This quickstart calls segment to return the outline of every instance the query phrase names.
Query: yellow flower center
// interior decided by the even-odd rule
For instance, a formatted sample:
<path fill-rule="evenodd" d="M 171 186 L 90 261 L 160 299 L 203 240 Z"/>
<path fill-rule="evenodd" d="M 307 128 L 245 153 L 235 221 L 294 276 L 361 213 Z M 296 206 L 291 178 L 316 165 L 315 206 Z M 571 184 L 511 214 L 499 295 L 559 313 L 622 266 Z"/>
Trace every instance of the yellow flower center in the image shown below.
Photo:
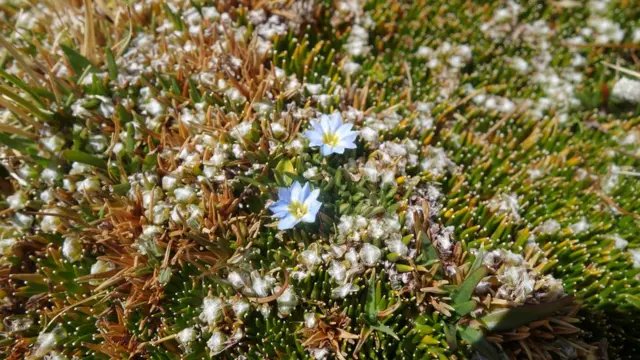
<path fill-rule="evenodd" d="M 323 143 L 332 147 L 337 147 L 339 140 L 340 140 L 337 134 L 333 133 L 325 132 L 323 136 Z"/>
<path fill-rule="evenodd" d="M 300 219 L 303 217 L 307 214 L 308 210 L 307 206 L 302 203 L 296 201 L 292 201 L 289 205 L 288 209 L 291 215 L 292 214 L 296 219 Z"/>

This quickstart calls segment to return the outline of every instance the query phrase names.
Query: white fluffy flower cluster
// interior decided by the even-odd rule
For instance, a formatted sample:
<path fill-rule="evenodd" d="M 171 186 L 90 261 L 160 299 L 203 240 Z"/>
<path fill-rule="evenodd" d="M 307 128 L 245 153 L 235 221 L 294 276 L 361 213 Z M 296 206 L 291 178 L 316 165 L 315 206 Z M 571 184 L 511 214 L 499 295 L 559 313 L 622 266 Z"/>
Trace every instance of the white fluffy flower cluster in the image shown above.
<path fill-rule="evenodd" d="M 493 270 L 493 274 L 479 283 L 476 292 L 482 293 L 491 292 L 496 299 L 502 299 L 522 304 L 527 303 L 540 303 L 552 301 L 562 297 L 565 293 L 561 280 L 556 279 L 552 276 L 539 274 L 520 254 L 516 254 L 507 250 L 502 249 L 492 251 L 484 255 L 483 264 Z M 491 281 L 493 277 L 497 282 Z"/>
<path fill-rule="evenodd" d="M 615 84 L 612 90 L 612 95 L 614 98 L 636 104 L 640 103 L 640 81 L 632 79 L 625 77 L 621 77 Z"/>
<path fill-rule="evenodd" d="M 393 129 L 397 127 L 402 119 L 402 116 L 396 112 L 392 112 L 381 119 L 375 116 L 367 116 L 363 118 L 364 124 L 360 131 L 361 138 L 372 148 L 377 148 L 379 144 L 380 136 L 382 133 Z M 356 118 L 361 115 L 356 109 L 352 117 Z"/>
<path fill-rule="evenodd" d="M 513 220 L 519 221 L 521 217 L 519 213 L 520 206 L 517 194 L 507 194 L 503 193 L 499 194 L 488 202 L 489 207 L 492 211 L 510 216 Z"/>
<path fill-rule="evenodd" d="M 419 47 L 415 54 L 416 58 L 423 59 L 426 63 L 426 67 L 432 71 L 440 86 L 440 91 L 438 95 L 438 100 L 445 100 L 450 98 L 458 87 L 460 83 L 462 70 L 472 59 L 472 48 L 465 44 L 453 44 L 447 41 L 443 41 L 438 47 L 434 48 L 423 46 Z"/>
<path fill-rule="evenodd" d="M 423 185 L 425 184 L 416 184 L 413 192 L 409 199 L 406 211 L 405 220 L 405 227 L 408 229 L 413 229 L 415 221 L 415 217 L 416 211 L 419 215 L 423 215 L 425 204 L 429 210 L 430 216 L 434 216 L 439 213 L 443 206 L 441 202 L 443 195 L 439 189 L 433 185 L 429 184 Z"/>
<path fill-rule="evenodd" d="M 512 34 L 514 29 L 518 22 L 518 17 L 522 9 L 521 5 L 513 1 L 508 1 L 504 6 L 496 8 L 491 19 L 487 22 L 481 25 L 481 30 L 488 36 L 493 39 L 503 39 Z"/>
<path fill-rule="evenodd" d="M 343 298 L 358 290 L 357 286 L 353 284 L 354 280 L 367 269 L 381 264 L 383 253 L 393 253 L 397 256 L 408 256 L 410 251 L 401 234 L 401 225 L 396 217 L 386 216 L 382 218 L 368 219 L 362 216 L 343 215 L 337 228 L 336 242 L 325 247 L 321 247 L 318 243 L 313 243 L 298 255 L 299 266 L 292 273 L 293 278 L 299 280 L 306 278 L 321 266 L 326 267 L 329 275 L 336 286 L 332 291 L 332 297 L 337 298 Z"/>
<path fill-rule="evenodd" d="M 404 139 L 400 141 L 387 141 L 380 143 L 379 138 L 380 134 L 397 125 L 402 118 L 397 114 L 393 113 L 382 120 L 378 120 L 370 117 L 365 118 L 365 126 L 360 133 L 361 137 L 368 145 L 372 149 L 377 149 L 364 164 L 358 164 L 359 168 L 359 173 L 366 177 L 370 182 L 382 185 L 395 185 L 398 177 L 407 175 L 407 168 L 419 166 L 419 157 L 420 145 L 417 140 L 408 139 Z"/>
<path fill-rule="evenodd" d="M 399 240 L 402 238 L 401 231 L 401 226 L 398 220 L 397 216 L 387 216 L 380 218 L 376 218 L 368 219 L 362 216 L 358 216 L 342 215 L 338 227 L 337 239 L 339 243 L 350 242 L 357 242 L 362 241 L 379 243 L 394 240 Z"/>
<path fill-rule="evenodd" d="M 277 299 L 278 313 L 281 317 L 288 316 L 298 303 L 298 297 L 294 288 L 290 285 L 280 293 L 281 287 L 273 276 L 269 274 L 262 276 L 256 270 L 249 273 L 238 270 L 230 272 L 227 276 L 227 280 L 236 290 L 249 297 L 266 297 L 275 294 L 279 294 Z M 266 316 L 268 316 L 270 309 L 269 303 L 262 306 L 259 310 Z M 242 313 L 246 312 L 249 308 L 247 303 L 247 307 L 241 306 Z"/>
<path fill-rule="evenodd" d="M 243 298 L 238 296 L 231 298 L 222 298 L 209 295 L 203 299 L 202 310 L 198 318 L 201 321 L 195 326 L 188 327 L 177 333 L 177 339 L 182 348 L 189 353 L 191 344 L 201 336 L 209 336 L 207 345 L 212 355 L 218 354 L 224 350 L 233 346 L 242 340 L 244 333 L 240 327 L 236 327 L 229 329 L 223 326 L 225 316 L 233 316 L 237 319 L 242 319 L 250 308 L 250 304 Z"/>

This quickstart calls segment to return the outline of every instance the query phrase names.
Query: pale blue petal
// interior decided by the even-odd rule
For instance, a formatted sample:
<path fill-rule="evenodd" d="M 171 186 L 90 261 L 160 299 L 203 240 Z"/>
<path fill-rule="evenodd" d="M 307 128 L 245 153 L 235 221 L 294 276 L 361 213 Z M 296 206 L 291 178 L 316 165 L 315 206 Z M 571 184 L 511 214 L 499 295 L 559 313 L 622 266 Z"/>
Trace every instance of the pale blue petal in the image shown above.
<path fill-rule="evenodd" d="M 309 183 L 305 183 L 305 184 L 302 188 L 302 190 L 300 194 L 299 201 L 304 204 L 305 198 L 306 200 L 309 196 L 311 192 L 310 188 Z"/>
<path fill-rule="evenodd" d="M 296 181 L 292 184 L 291 189 L 291 196 L 290 201 L 293 202 L 300 202 L 301 197 L 300 197 L 302 189 L 301 184 L 297 181 Z"/>
<path fill-rule="evenodd" d="M 288 188 L 279 188 L 278 191 L 278 201 L 287 202 L 289 202 L 290 201 L 291 193 L 290 189 Z"/>
<path fill-rule="evenodd" d="M 320 121 L 313 120 L 312 122 L 311 120 L 311 125 L 314 131 L 320 134 L 324 133 L 324 130 Z"/>
<path fill-rule="evenodd" d="M 323 146 L 322 144 L 321 152 L 323 156 L 327 156 L 332 154 L 333 153 L 333 149 L 330 145 L 324 144 Z"/>
<path fill-rule="evenodd" d="M 270 206 L 270 210 L 275 214 L 273 216 L 277 218 L 282 218 L 288 215 L 289 213 L 289 203 L 287 202 L 281 202 L 279 201 Z"/>
<path fill-rule="evenodd" d="M 347 149 L 354 149 L 357 147 L 355 143 L 352 141 L 348 141 L 340 140 L 338 144 L 337 143 L 338 147 L 341 147 Z"/>
<path fill-rule="evenodd" d="M 326 115 L 322 115 L 320 118 L 320 122 L 323 134 L 326 133 L 332 133 L 331 126 L 331 119 Z"/>
<path fill-rule="evenodd" d="M 344 153 L 345 147 L 344 147 L 339 144 L 338 146 L 334 147 L 333 148 L 333 153 L 342 154 Z"/>
<path fill-rule="evenodd" d="M 320 193 L 320 190 L 318 189 L 311 191 L 310 193 L 304 200 L 304 204 L 308 207 L 310 203 L 317 200 L 318 197 Z"/>
<path fill-rule="evenodd" d="M 321 202 L 317 201 L 312 201 L 308 206 L 308 211 L 306 215 L 301 218 L 302 223 L 303 222 L 310 223 L 315 222 L 316 217 L 319 210 L 322 204 Z"/>
<path fill-rule="evenodd" d="M 272 217 L 276 219 L 281 219 L 286 217 L 290 215 L 291 215 L 289 211 L 284 211 L 282 212 L 274 213 Z"/>
<path fill-rule="evenodd" d="M 314 215 L 315 216 L 321 208 L 322 204 L 320 201 L 315 200 L 311 202 L 310 203 L 308 206 L 308 212 Z"/>
<path fill-rule="evenodd" d="M 351 132 L 347 134 L 344 134 L 346 135 L 340 137 L 340 140 L 351 142 L 354 142 L 358 135 L 358 132 Z"/>
<path fill-rule="evenodd" d="M 343 123 L 341 115 L 339 112 L 335 112 L 330 115 L 331 121 L 331 133 L 336 133 Z"/>
<path fill-rule="evenodd" d="M 314 131 L 306 131 L 305 133 L 306 137 L 310 140 L 310 146 L 313 147 L 321 146 L 323 142 L 323 138 L 322 134 Z"/>
<path fill-rule="evenodd" d="M 351 123 L 346 123 L 342 125 L 337 129 L 336 133 L 339 137 L 343 137 L 349 135 L 353 126 L 353 124 Z"/>
<path fill-rule="evenodd" d="M 284 230 L 293 228 L 293 227 L 300 221 L 293 216 L 294 215 L 290 215 L 286 217 L 279 220 L 278 225 L 278 229 L 280 230 Z"/>

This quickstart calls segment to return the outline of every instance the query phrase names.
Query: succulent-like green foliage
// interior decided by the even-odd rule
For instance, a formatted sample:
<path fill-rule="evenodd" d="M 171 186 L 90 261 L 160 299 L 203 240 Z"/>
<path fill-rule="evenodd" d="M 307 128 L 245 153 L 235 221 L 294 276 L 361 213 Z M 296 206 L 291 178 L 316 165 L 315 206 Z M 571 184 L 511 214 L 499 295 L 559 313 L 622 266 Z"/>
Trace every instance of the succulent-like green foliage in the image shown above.
<path fill-rule="evenodd" d="M 221 359 L 569 359 L 632 358 L 640 343 L 636 322 L 640 317 L 640 199 L 640 67 L 636 52 L 640 39 L 640 9 L 631 1 L 494 1 L 302 0 L 282 1 L 190 0 L 113 2 L 100 0 L 32 2 L 0 1 L 0 354 L 7 359 L 83 359 L 88 358 Z M 318 119 L 332 153 L 310 145 L 308 132 Z M 352 133 L 338 131 L 338 119 L 359 133 L 352 148 Z M 320 208 L 304 200 L 317 194 Z M 296 221 L 277 227 L 289 215 Z"/>

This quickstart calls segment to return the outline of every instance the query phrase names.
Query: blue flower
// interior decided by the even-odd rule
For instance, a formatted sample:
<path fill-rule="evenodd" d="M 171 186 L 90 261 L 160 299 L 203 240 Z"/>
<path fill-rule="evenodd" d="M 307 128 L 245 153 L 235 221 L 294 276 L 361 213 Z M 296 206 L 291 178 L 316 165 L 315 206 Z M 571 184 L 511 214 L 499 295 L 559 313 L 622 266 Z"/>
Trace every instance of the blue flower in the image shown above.
<path fill-rule="evenodd" d="M 283 230 L 292 228 L 300 222 L 305 222 L 310 223 L 314 222 L 317 214 L 322 204 L 317 199 L 320 192 L 318 189 L 312 191 L 308 183 L 303 186 L 297 181 L 289 188 L 280 188 L 278 194 L 279 200 L 270 206 L 270 210 L 274 213 L 274 217 L 280 219 L 278 225 L 278 229 Z"/>
<path fill-rule="evenodd" d="M 353 124 L 349 123 L 343 123 L 343 119 L 338 111 L 330 115 L 322 115 L 318 121 L 316 120 L 311 122 L 312 129 L 305 132 L 306 137 L 310 140 L 310 147 L 321 147 L 321 151 L 322 155 L 327 156 L 333 153 L 343 154 L 345 149 L 352 149 L 356 148 L 355 140 L 358 134 L 358 131 L 351 131 Z"/>

